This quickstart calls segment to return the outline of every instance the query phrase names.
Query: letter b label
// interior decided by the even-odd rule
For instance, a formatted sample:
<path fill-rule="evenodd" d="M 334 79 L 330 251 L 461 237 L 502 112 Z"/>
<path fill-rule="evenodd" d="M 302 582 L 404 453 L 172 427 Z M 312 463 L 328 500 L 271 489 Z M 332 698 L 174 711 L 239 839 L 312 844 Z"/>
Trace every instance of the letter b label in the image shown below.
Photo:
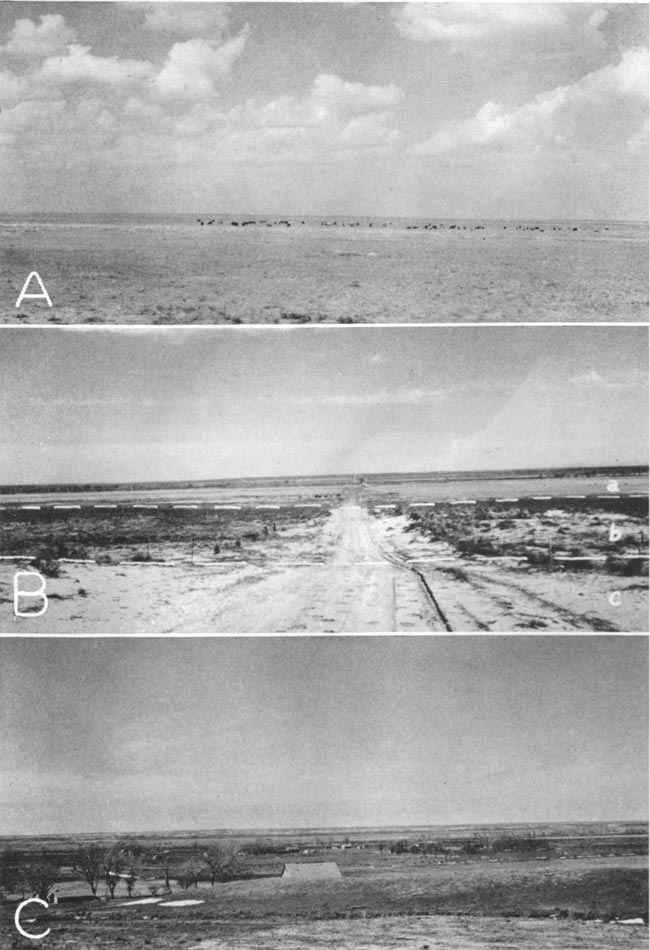
<path fill-rule="evenodd" d="M 45 579 L 40 573 L 33 571 L 17 571 L 14 575 L 13 588 L 14 586 L 14 612 L 15 616 L 26 617 L 35 617 L 43 615 L 46 611 L 48 607 L 48 599 L 45 593 L 46 583 Z M 23 600 L 29 598 L 36 598 L 42 601 L 42 606 L 38 609 L 33 609 L 22 611 L 19 608 Z M 21 587 L 20 578 L 34 577 L 38 579 L 39 583 L 39 587 L 34 590 Z"/>

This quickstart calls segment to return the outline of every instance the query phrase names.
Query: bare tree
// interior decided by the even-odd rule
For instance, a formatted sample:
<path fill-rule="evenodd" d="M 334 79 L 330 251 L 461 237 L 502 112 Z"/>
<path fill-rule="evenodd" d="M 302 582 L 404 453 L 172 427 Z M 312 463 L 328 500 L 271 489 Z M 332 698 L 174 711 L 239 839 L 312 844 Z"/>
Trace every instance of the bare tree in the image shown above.
<path fill-rule="evenodd" d="M 165 889 L 170 891 L 170 878 L 172 862 L 172 853 L 169 849 L 152 855 L 151 858 L 151 863 L 156 865 L 164 872 L 165 882 Z"/>
<path fill-rule="evenodd" d="M 9 846 L 0 853 L 0 890 L 8 894 L 12 893 L 20 889 L 23 883 L 20 866 L 20 854 Z"/>
<path fill-rule="evenodd" d="M 198 887 L 202 866 L 200 863 L 194 860 L 190 860 L 181 865 L 178 870 L 176 875 L 176 879 L 178 883 L 184 890 L 188 890 L 192 886 Z"/>
<path fill-rule="evenodd" d="M 218 882 L 223 882 L 231 879 L 235 876 L 236 866 L 239 856 L 239 849 L 237 845 L 233 844 L 217 844 L 206 850 L 202 855 L 203 860 L 209 872 L 211 886 Z"/>
<path fill-rule="evenodd" d="M 142 870 L 142 861 L 143 849 L 135 842 L 127 840 L 118 843 L 116 847 L 119 849 L 119 857 L 121 864 L 121 869 L 119 873 L 127 888 L 127 892 L 129 897 L 133 895 L 133 890 Z"/>
<path fill-rule="evenodd" d="M 127 868 L 125 880 L 128 896 L 132 897 L 134 887 L 139 877 L 139 870 L 133 864 Z"/>
<path fill-rule="evenodd" d="M 96 896 L 98 886 L 104 874 L 104 850 L 94 844 L 89 845 L 79 845 L 73 860 L 73 870 L 80 878 L 88 883 L 91 889 L 93 896 Z"/>
<path fill-rule="evenodd" d="M 51 889 L 56 882 L 60 867 L 59 860 L 43 851 L 39 857 L 27 862 L 20 871 L 26 886 L 33 896 L 46 900 Z"/>
<path fill-rule="evenodd" d="M 120 877 L 124 867 L 124 862 L 121 845 L 116 844 L 103 853 L 102 873 L 112 899 L 115 894 L 115 889 L 121 878 Z"/>

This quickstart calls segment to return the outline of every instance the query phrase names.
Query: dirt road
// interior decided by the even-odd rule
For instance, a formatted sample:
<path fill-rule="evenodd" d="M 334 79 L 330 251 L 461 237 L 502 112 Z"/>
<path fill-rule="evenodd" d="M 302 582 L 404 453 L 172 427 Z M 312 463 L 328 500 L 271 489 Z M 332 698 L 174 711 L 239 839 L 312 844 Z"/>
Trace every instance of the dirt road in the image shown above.
<path fill-rule="evenodd" d="M 223 632 L 292 632 L 443 631 L 447 628 L 421 579 L 406 563 L 378 539 L 373 529 L 373 520 L 365 508 L 350 503 L 334 510 L 324 527 L 316 555 L 298 551 L 296 559 L 289 562 L 266 562 L 267 576 L 243 590 L 230 590 L 221 597 L 215 616 L 216 627 Z"/>
<path fill-rule="evenodd" d="M 0 628 L 3 632 L 88 634 L 93 633 L 289 633 L 530 631 L 644 630 L 648 604 L 647 577 L 612 577 L 600 572 L 551 572 L 499 562 L 490 564 L 461 559 L 431 562 L 437 546 L 408 527 L 405 516 L 373 517 L 365 508 L 350 502 L 332 510 L 327 520 L 315 519 L 283 530 L 271 541 L 253 544 L 238 558 L 179 559 L 175 563 L 65 564 L 60 577 L 47 579 L 48 609 L 41 617 L 14 618 L 12 606 L 12 575 L 21 564 L 0 564 Z"/>
<path fill-rule="evenodd" d="M 49 607 L 42 617 L 14 618 L 11 609 L 11 579 L 15 566 L 4 565 L 0 579 L 1 627 L 15 633 L 180 632 L 242 633 L 445 631 L 445 626 L 423 582 L 391 548 L 376 538 L 372 519 L 365 508 L 349 504 L 333 510 L 328 520 L 297 529 L 274 548 L 267 545 L 240 561 L 182 564 L 66 565 L 61 577 L 48 579 Z"/>
<path fill-rule="evenodd" d="M 608 631 L 643 632 L 647 626 L 648 602 L 648 576 L 625 576 L 609 574 L 603 571 L 571 571 L 538 569 L 526 563 L 496 559 L 492 561 L 464 558 L 446 543 L 433 541 L 416 530 L 410 530 L 407 515 L 377 518 L 373 529 L 383 543 L 420 569 L 432 589 L 450 627 L 454 631 Z"/>

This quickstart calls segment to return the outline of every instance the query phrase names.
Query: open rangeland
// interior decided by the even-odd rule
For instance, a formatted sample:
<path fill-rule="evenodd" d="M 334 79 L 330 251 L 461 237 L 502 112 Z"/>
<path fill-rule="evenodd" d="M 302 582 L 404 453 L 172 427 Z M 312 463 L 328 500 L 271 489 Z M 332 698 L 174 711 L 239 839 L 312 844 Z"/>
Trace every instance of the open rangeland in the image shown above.
<path fill-rule="evenodd" d="M 0 266 L 7 277 L 0 307 L 0 322 L 40 323 L 229 324 L 377 323 L 503 321 L 544 320 L 645 320 L 647 314 L 648 248 L 644 223 L 446 221 L 402 219 L 218 217 L 202 226 L 195 217 L 148 218 L 141 216 L 88 217 L 27 215 L 25 220 L 0 220 Z M 25 300 L 17 311 L 15 303 L 34 262 L 53 303 Z"/>
<path fill-rule="evenodd" d="M 644 475 L 620 479 L 615 492 L 606 490 L 612 479 L 546 477 L 528 480 L 350 480 L 335 484 L 232 487 L 216 493 L 208 489 L 17 493 L 6 495 L 1 524 L 0 611 L 14 632 L 255 632 L 518 631 L 644 631 L 648 607 L 648 485 Z M 48 610 L 41 617 L 13 617 L 13 580 L 16 570 L 36 570 L 47 580 Z M 24 597 L 23 611 L 41 604 Z M 20 588 L 34 590 L 34 579 L 25 579 Z"/>
<path fill-rule="evenodd" d="M 324 947 L 344 947 L 348 950 L 477 950 L 496 948 L 503 950 L 632 950 L 643 950 L 647 945 L 647 927 L 639 924 L 621 925 L 590 921 L 446 916 L 432 915 L 405 917 L 388 916 L 371 919 L 318 920 L 302 921 L 295 918 L 285 922 L 275 920 L 223 921 L 214 906 L 214 916 L 208 916 L 205 905 L 160 909 L 148 913 L 92 911 L 86 914 L 83 921 L 76 921 L 78 914 L 60 911 L 34 916 L 35 933 L 49 926 L 50 932 L 42 943 L 57 950 L 115 950 L 126 947 L 136 950 L 171 950 L 178 947 L 195 950 L 320 950 Z M 32 947 L 35 943 L 17 935 L 6 946 L 13 948 Z"/>
<path fill-rule="evenodd" d="M 117 843 L 108 836 L 83 836 L 77 844 L 69 838 L 15 839 L 4 846 L 4 875 L 40 862 L 51 861 L 50 886 L 55 884 L 59 902 L 43 910 L 32 904 L 23 922 L 36 933 L 50 927 L 47 945 L 60 950 L 130 947 L 139 948 L 254 948 L 343 946 L 356 948 L 441 947 L 462 950 L 475 947 L 640 948 L 647 939 L 647 825 L 626 823 L 608 828 L 593 826 L 521 828 L 497 827 L 387 831 L 301 832 L 236 839 L 203 832 L 139 836 Z M 286 862 L 308 863 L 335 862 L 342 873 L 339 879 L 295 880 L 281 876 Z M 124 870 L 131 860 L 134 868 L 128 891 L 123 872 L 111 898 L 100 870 L 121 849 Z M 236 856 L 224 881 L 211 884 L 206 859 L 217 854 L 220 846 Z M 83 853 L 97 858 L 97 892 L 95 898 L 77 866 Z M 7 893 L 1 915 L 9 933 L 20 892 Z M 16 934 L 7 946 L 22 947 L 28 942 Z"/>

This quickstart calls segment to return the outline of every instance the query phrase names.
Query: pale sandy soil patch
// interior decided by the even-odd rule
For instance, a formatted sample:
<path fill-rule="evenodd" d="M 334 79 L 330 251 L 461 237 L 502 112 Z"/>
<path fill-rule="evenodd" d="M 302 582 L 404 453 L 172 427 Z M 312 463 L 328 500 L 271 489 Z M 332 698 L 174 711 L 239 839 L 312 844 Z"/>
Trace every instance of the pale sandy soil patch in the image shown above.
<path fill-rule="evenodd" d="M 355 505 L 336 508 L 324 523 L 304 525 L 285 535 L 282 546 L 252 562 L 230 560 L 226 563 L 161 565 L 155 563 L 110 565 L 64 564 L 60 578 L 48 579 L 47 592 L 51 602 L 44 616 L 13 619 L 11 581 L 14 569 L 5 563 L 0 569 L 0 600 L 3 628 L 10 624 L 14 632 L 117 633 L 236 632 L 340 632 L 444 629 L 416 574 L 389 561 L 375 542 L 368 513 Z"/>
<path fill-rule="evenodd" d="M 616 575 L 597 570 L 577 571 L 550 570 L 509 561 L 487 562 L 459 556 L 448 542 L 432 542 L 415 531 L 407 531 L 404 516 L 374 518 L 362 507 L 350 504 L 335 508 L 326 520 L 306 522 L 283 532 L 279 539 L 251 548 L 246 559 L 231 557 L 188 561 L 187 550 L 175 551 L 186 559 L 179 563 L 63 564 L 60 577 L 47 578 L 48 611 L 41 617 L 13 618 L 12 572 L 20 565 L 3 562 L 0 566 L 0 629 L 14 633 L 265 633 L 293 633 L 473 631 L 645 631 L 648 625 L 648 578 Z M 447 556 L 457 560 L 430 561 Z"/>
<path fill-rule="evenodd" d="M 140 905 L 159 904 L 162 900 L 162 898 L 150 897 L 124 902 L 119 904 L 119 906 L 124 907 Z"/>
<path fill-rule="evenodd" d="M 648 622 L 648 578 L 640 576 L 625 577 L 600 570 L 579 571 L 561 570 L 546 570 L 509 560 L 488 562 L 460 556 L 451 544 L 444 541 L 432 541 L 416 531 L 406 531 L 407 516 L 393 516 L 376 518 L 375 529 L 379 537 L 395 548 L 401 556 L 415 563 L 426 576 L 453 630 L 477 630 L 510 631 L 538 629 L 543 630 L 604 630 L 634 632 L 646 631 Z"/>

